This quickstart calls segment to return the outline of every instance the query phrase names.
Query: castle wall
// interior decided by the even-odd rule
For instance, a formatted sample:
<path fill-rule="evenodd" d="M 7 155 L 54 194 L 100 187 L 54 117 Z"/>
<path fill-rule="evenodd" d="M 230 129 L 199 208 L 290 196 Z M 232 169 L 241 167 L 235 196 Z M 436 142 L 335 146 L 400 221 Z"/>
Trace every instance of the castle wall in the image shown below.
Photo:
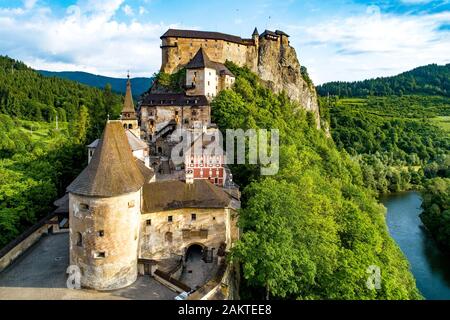
<path fill-rule="evenodd" d="M 174 255 L 183 256 L 187 248 L 192 244 L 200 244 L 210 249 L 215 248 L 214 253 L 215 255 L 222 242 L 226 244 L 228 249 L 233 241 L 237 240 L 238 234 L 236 224 L 237 218 L 232 214 L 231 209 L 210 209 L 184 208 L 181 209 L 142 214 L 141 219 L 140 258 L 155 259 L 161 259 L 168 258 Z M 192 222 L 191 214 L 196 214 L 196 220 Z M 146 222 L 151 219 L 151 226 Z M 168 221 L 170 215 L 172 218 L 172 222 Z"/>
<path fill-rule="evenodd" d="M 215 97 L 218 89 L 218 78 L 217 73 L 215 69 L 206 68 L 204 69 L 193 69 L 187 70 L 186 77 L 186 85 L 188 86 L 194 84 L 195 88 L 187 90 L 186 94 L 195 96 L 196 95 L 203 95 L 209 98 Z"/>
<path fill-rule="evenodd" d="M 82 286 L 98 290 L 111 290 L 125 287 L 133 283 L 137 277 L 137 261 L 141 199 L 140 191 L 112 198 L 99 198 L 87 197 L 71 194 L 69 196 L 70 242 L 70 263 L 79 267 L 82 273 L 81 282 Z"/>
<path fill-rule="evenodd" d="M 156 132 L 154 130 L 158 131 L 162 127 L 167 124 L 172 120 L 179 121 L 177 122 L 187 127 L 192 127 L 194 123 L 199 121 L 206 125 L 210 124 L 210 106 L 141 106 L 141 128 L 149 134 Z"/>
<path fill-rule="evenodd" d="M 234 43 L 222 40 L 205 39 L 175 38 L 170 37 L 162 39 L 162 62 L 161 71 L 167 73 L 173 73 L 189 62 L 202 46 L 210 59 L 216 62 L 224 63 L 228 60 L 232 61 L 240 66 L 244 66 L 250 61 L 256 60 L 256 56 L 252 56 L 252 49 L 256 55 L 256 48 L 252 45 Z M 253 48 L 249 50 L 248 48 Z"/>

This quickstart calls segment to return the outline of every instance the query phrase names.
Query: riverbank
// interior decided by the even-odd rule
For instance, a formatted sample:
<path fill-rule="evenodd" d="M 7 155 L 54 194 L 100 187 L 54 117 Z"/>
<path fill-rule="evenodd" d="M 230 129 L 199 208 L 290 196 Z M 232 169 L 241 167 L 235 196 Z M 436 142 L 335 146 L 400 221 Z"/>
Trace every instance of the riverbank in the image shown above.
<path fill-rule="evenodd" d="M 411 266 L 411 271 L 416 279 L 417 287 L 425 298 L 430 300 L 441 299 L 450 300 L 450 256 L 443 253 L 438 247 L 429 233 L 425 228 L 422 223 L 419 216 L 422 210 L 421 207 L 422 200 L 419 192 L 413 191 L 407 192 L 397 193 L 381 197 L 380 201 L 384 204 L 387 209 L 387 214 L 386 219 L 389 231 L 391 235 L 399 246 L 407 258 Z"/>

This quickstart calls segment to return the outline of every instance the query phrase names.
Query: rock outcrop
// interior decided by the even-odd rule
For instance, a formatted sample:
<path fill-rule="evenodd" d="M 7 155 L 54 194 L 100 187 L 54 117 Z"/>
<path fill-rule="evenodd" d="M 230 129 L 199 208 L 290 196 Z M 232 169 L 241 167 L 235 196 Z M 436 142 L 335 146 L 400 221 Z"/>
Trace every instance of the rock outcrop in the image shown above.
<path fill-rule="evenodd" d="M 287 41 L 280 41 L 264 40 L 260 41 L 258 57 L 257 72 L 261 79 L 266 82 L 267 86 L 275 92 L 279 93 L 284 90 L 291 99 L 297 101 L 308 111 L 314 112 L 319 127 L 320 121 L 317 93 L 313 85 L 308 83 L 301 74 L 301 66 L 297 57 L 295 49 L 291 47 Z"/>

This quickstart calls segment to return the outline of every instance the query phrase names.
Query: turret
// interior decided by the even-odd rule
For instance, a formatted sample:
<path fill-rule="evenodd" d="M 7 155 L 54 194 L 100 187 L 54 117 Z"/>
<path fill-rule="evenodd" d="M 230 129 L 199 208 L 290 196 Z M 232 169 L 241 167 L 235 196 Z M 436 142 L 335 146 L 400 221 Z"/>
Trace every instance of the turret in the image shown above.
<path fill-rule="evenodd" d="M 131 84 L 129 72 L 127 76 L 126 92 L 123 106 L 121 114 L 121 120 L 124 128 L 129 130 L 133 132 L 136 136 L 140 137 L 140 129 L 138 123 L 136 112 L 134 106 L 132 94 L 131 89 Z"/>
<path fill-rule="evenodd" d="M 255 28 L 253 32 L 252 37 L 252 38 L 255 44 L 255 46 L 257 46 L 258 48 L 259 44 L 259 33 L 256 27 Z"/>
<path fill-rule="evenodd" d="M 68 186 L 69 198 L 70 245 L 70 264 L 78 266 L 81 272 L 81 286 L 98 290 L 112 290 L 125 287 L 133 283 L 137 277 L 137 264 L 140 214 L 141 202 L 141 191 L 145 181 L 145 173 L 137 164 L 120 121 L 109 121 L 89 164 L 75 180 Z"/>

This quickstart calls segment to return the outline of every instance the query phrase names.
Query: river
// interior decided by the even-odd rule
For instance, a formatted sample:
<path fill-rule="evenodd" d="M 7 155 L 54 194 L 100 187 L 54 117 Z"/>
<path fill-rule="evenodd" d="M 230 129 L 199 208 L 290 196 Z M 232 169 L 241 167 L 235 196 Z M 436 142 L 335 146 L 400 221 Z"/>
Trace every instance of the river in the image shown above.
<path fill-rule="evenodd" d="M 383 197 L 381 201 L 387 209 L 387 224 L 391 235 L 395 240 L 409 261 L 413 275 L 416 279 L 417 287 L 426 299 L 450 299 L 450 255 L 444 255 L 436 245 L 423 225 L 419 217 L 421 201 L 420 194 L 416 192 L 404 192 Z"/>

